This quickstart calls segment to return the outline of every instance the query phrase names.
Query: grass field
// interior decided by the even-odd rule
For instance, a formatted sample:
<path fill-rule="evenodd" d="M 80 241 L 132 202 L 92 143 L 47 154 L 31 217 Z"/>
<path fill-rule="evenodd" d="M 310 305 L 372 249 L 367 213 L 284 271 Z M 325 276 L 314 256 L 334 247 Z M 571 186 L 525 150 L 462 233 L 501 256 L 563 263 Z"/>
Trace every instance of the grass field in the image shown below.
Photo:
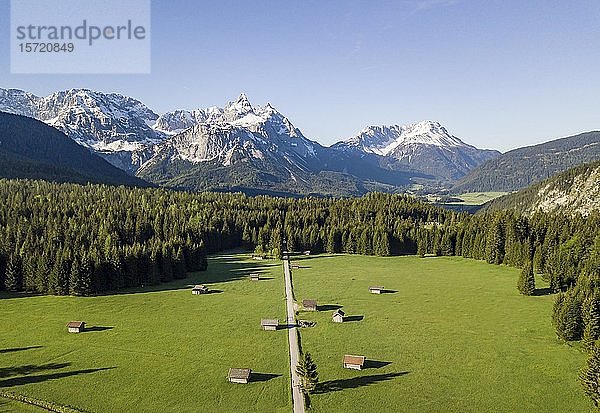
<path fill-rule="evenodd" d="M 290 411 L 291 399 L 289 389 L 289 363 L 286 331 L 265 332 L 260 329 L 260 318 L 277 318 L 285 321 L 285 304 L 281 262 L 255 262 L 241 256 L 224 256 L 210 259 L 208 272 L 195 274 L 185 280 L 150 289 L 90 298 L 40 296 L 36 297 L 3 296 L 0 303 L 0 389 L 94 412 L 197 412 Z M 257 372 L 256 381 L 246 385 L 227 383 L 226 378 L 229 367 L 248 367 Z M 79 334 L 67 334 L 65 324 L 70 320 L 84 320 L 92 330 Z M 188 284 L 203 282 L 217 293 L 192 297 Z M 0 411 L 38 411 L 5 399 L 0 399 Z M 246 279 L 246 274 L 258 270 L 268 279 L 253 283 Z"/>
<path fill-rule="evenodd" d="M 430 258 L 402 257 L 384 258 L 353 256 L 319 256 L 296 260 L 303 268 L 292 270 L 296 300 L 316 297 L 323 310 L 316 313 L 300 312 L 300 318 L 316 320 L 316 327 L 301 329 L 302 350 L 311 352 L 319 368 L 321 387 L 311 398 L 313 412 L 591 412 L 591 406 L 577 381 L 578 370 L 583 365 L 585 356 L 580 351 L 557 340 L 550 324 L 552 296 L 522 297 L 514 287 L 519 270 L 458 258 Z M 341 368 L 343 354 L 366 355 L 372 366 L 359 372 Z M 338 305 L 354 320 L 337 325 L 331 321 L 331 312 Z M 392 292 L 380 295 L 369 294 L 368 285 L 382 285 Z"/>
<path fill-rule="evenodd" d="M 12 413 L 16 412 L 23 413 L 47 413 L 47 410 L 41 408 L 16 401 L 0 397 L 0 413 Z"/>
<path fill-rule="evenodd" d="M 467 205 L 482 205 L 487 202 L 494 199 L 508 194 L 508 192 L 477 192 L 473 193 L 463 193 L 454 197 L 458 198 L 462 200 L 462 204 Z"/>

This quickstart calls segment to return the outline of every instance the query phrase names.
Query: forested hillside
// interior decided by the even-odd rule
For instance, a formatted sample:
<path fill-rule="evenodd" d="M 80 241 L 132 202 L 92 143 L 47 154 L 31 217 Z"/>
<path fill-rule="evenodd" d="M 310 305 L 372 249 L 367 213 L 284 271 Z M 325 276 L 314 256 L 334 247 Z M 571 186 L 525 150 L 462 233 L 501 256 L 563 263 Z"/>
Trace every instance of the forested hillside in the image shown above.
<path fill-rule="evenodd" d="M 600 157 L 600 132 L 594 131 L 559 139 L 544 143 L 512 150 L 484 163 L 471 171 L 452 188 L 452 192 L 456 194 L 468 192 L 509 192 L 516 191 L 548 178 L 555 174 L 583 163 L 597 161 Z"/>
<path fill-rule="evenodd" d="M 546 212 L 560 212 L 566 214 L 579 214 L 586 216 L 595 211 L 600 211 L 600 161 L 581 165 L 558 174 L 548 179 L 517 192 L 492 200 L 483 207 L 482 211 L 497 211 L 510 209 L 529 214 L 537 211 Z"/>
<path fill-rule="evenodd" d="M 43 179 L 51 181 L 84 183 L 88 182 L 140 186 L 150 186 L 145 181 L 127 174 L 78 144 L 58 130 L 32 118 L 0 112 L 0 178 L 12 178 Z"/>
<path fill-rule="evenodd" d="M 276 256 L 280 255 L 286 239 L 288 249 L 382 255 L 413 254 L 458 255 L 516 267 L 532 261 L 537 271 L 549 279 L 553 289 L 560 290 L 575 284 L 588 262 L 592 250 L 600 245 L 598 214 L 592 214 L 586 219 L 540 214 L 528 217 L 515 212 L 498 212 L 473 216 L 445 210 L 404 195 L 370 194 L 361 198 L 343 199 L 250 197 L 239 194 L 202 193 L 195 194 L 158 189 L 117 188 L 95 185 L 56 184 L 39 181 L 1 180 L 0 186 L 0 273 L 3 288 L 14 291 L 23 290 L 55 294 L 85 294 L 160 282 L 185 276 L 185 271 L 201 269 L 206 265 L 205 254 L 238 247 L 249 248 Z"/>

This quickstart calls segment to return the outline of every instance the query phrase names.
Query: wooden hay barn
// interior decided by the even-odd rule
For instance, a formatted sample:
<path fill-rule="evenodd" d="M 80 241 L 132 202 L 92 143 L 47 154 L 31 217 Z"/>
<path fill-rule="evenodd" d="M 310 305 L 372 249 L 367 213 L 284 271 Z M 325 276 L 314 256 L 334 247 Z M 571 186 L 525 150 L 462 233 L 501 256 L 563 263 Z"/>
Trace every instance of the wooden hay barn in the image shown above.
<path fill-rule="evenodd" d="M 252 275 L 251 273 L 249 277 L 251 281 L 259 281 L 260 279 L 260 275 L 257 273 L 253 273 Z"/>
<path fill-rule="evenodd" d="M 279 325 L 279 320 L 275 319 L 262 319 L 261 322 L 261 326 L 263 330 L 272 331 L 278 330 L 277 329 Z"/>
<path fill-rule="evenodd" d="M 309 256 L 311 253 L 311 251 L 309 250 L 305 251 L 302 253 L 307 256 Z"/>
<path fill-rule="evenodd" d="M 369 292 L 373 294 L 380 294 L 384 291 L 384 287 L 382 286 L 370 286 L 369 288 Z"/>
<path fill-rule="evenodd" d="M 340 309 L 337 309 L 332 315 L 332 321 L 335 322 L 340 323 L 344 322 L 345 313 Z"/>
<path fill-rule="evenodd" d="M 70 321 L 67 325 L 68 332 L 71 333 L 79 333 L 84 331 L 85 327 L 85 322 L 79 321 Z"/>
<path fill-rule="evenodd" d="M 265 257 L 263 256 L 254 255 L 253 254 L 252 259 L 257 260 L 264 260 Z"/>
<path fill-rule="evenodd" d="M 349 355 L 344 355 L 343 362 L 343 367 L 349 369 L 362 370 L 363 367 L 365 362 L 365 357 L 363 356 Z"/>
<path fill-rule="evenodd" d="M 236 383 L 247 384 L 249 381 L 252 373 L 251 369 L 239 368 L 230 368 L 228 375 L 228 381 L 232 383 Z"/>
<path fill-rule="evenodd" d="M 192 294 L 194 295 L 205 294 L 209 292 L 209 290 L 207 286 L 203 285 L 195 285 L 192 289 Z"/>
<path fill-rule="evenodd" d="M 302 301 L 302 303 L 303 309 L 307 311 L 317 311 L 317 300 L 307 299 L 306 299 Z"/>
<path fill-rule="evenodd" d="M 300 265 L 296 264 L 292 264 L 291 267 L 293 269 L 299 269 L 300 267 Z"/>

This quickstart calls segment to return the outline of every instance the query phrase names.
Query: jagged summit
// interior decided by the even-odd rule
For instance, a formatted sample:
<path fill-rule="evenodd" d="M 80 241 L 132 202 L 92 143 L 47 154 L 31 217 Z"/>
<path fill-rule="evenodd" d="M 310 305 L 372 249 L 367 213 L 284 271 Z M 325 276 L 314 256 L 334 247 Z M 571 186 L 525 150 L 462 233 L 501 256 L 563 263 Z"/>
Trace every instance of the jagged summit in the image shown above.
<path fill-rule="evenodd" d="M 451 181 L 462 177 L 472 168 L 500 154 L 496 151 L 480 150 L 450 134 L 447 129 L 438 122 L 429 120 L 419 122 L 405 125 L 379 126 L 369 126 L 365 128 L 355 136 L 344 141 L 337 143 L 331 147 L 339 150 L 373 154 L 381 156 L 396 167 L 404 166 Z"/>
<path fill-rule="evenodd" d="M 230 102 L 225 106 L 224 111 L 226 115 L 230 115 L 234 118 L 239 118 L 244 116 L 248 114 L 254 113 L 253 107 L 245 93 L 241 93 L 235 102 Z"/>
<path fill-rule="evenodd" d="M 117 167 L 160 184 L 172 184 L 178 187 L 209 189 L 218 175 L 223 180 L 218 187 L 227 186 L 229 181 L 257 187 L 272 185 L 280 190 L 287 187 L 300 185 L 308 191 L 332 193 L 325 188 L 340 185 L 340 179 L 353 187 L 350 193 L 363 193 L 371 188 L 382 188 L 410 185 L 412 177 L 436 183 L 457 180 L 473 167 L 498 154 L 493 151 L 481 151 L 453 136 L 438 122 L 426 121 L 400 126 L 369 126 L 351 139 L 326 148 L 306 138 L 273 104 L 253 105 L 245 93 L 221 107 L 215 106 L 190 110 L 178 109 L 159 115 L 137 100 L 117 93 L 104 93 L 86 89 L 72 89 L 58 92 L 42 97 L 16 89 L 0 89 L 0 110 L 33 117 L 59 129 L 75 141 L 100 155 Z"/>
<path fill-rule="evenodd" d="M 446 128 L 438 122 L 429 120 L 406 125 L 378 126 L 369 126 L 363 129 L 359 134 L 338 144 L 354 146 L 366 152 L 374 153 L 379 155 L 386 156 L 390 154 L 403 145 L 416 144 L 428 145 L 440 147 L 472 147 L 449 133 Z"/>

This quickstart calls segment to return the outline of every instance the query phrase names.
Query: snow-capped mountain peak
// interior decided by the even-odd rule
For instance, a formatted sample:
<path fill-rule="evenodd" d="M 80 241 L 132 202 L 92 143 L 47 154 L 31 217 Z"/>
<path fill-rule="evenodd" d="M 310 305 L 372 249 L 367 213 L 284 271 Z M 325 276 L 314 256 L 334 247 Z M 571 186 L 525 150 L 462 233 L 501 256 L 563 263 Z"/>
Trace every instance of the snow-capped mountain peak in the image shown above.
<path fill-rule="evenodd" d="M 408 145 L 419 145 L 434 146 L 443 148 L 460 147 L 471 147 L 454 136 L 453 136 L 438 122 L 427 120 L 406 125 L 378 126 L 369 126 L 365 128 L 357 135 L 341 143 L 345 145 L 357 147 L 366 152 L 386 156 L 390 154 L 400 147 Z"/>
<path fill-rule="evenodd" d="M 427 120 L 407 125 L 377 126 L 368 126 L 355 136 L 351 138 L 333 145 L 333 148 L 345 151 L 374 154 L 384 157 L 386 162 L 411 168 L 433 175 L 442 176 L 450 180 L 456 179 L 462 176 L 475 166 L 499 154 L 495 151 L 480 150 L 466 143 L 449 133 L 447 129 L 438 122 Z"/>
<path fill-rule="evenodd" d="M 255 113 L 253 107 L 245 93 L 241 93 L 235 102 L 229 102 L 224 109 L 226 120 L 231 121 L 239 119 L 249 114 Z"/>

